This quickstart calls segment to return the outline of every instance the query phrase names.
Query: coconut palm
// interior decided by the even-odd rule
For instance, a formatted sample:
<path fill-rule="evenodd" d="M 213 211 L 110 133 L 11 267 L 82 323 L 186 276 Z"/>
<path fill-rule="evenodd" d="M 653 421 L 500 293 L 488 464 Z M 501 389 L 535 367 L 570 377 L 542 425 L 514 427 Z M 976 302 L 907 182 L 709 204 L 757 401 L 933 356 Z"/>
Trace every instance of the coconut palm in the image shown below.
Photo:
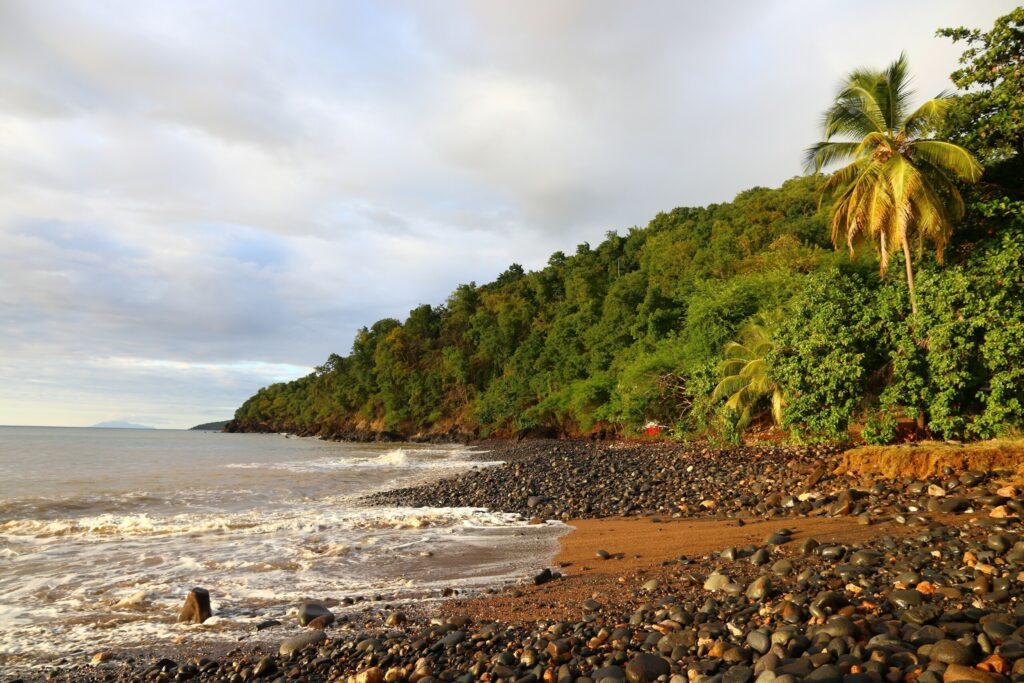
<path fill-rule="evenodd" d="M 711 398 L 716 401 L 728 397 L 725 404 L 738 416 L 737 427 L 742 430 L 748 425 L 758 409 L 768 402 L 775 424 L 781 424 L 785 397 L 779 386 L 770 378 L 766 358 L 774 346 L 770 336 L 763 326 L 751 323 L 742 331 L 739 340 L 727 343 L 724 349 L 724 359 L 717 367 L 722 378 L 714 390 Z"/>
<path fill-rule="evenodd" d="M 920 249 L 926 241 L 934 245 L 939 263 L 951 234 L 953 222 L 963 216 L 965 206 L 954 180 L 977 181 L 983 169 L 967 150 L 954 144 L 928 137 L 945 116 L 951 101 L 945 92 L 911 110 L 911 91 L 906 56 L 902 55 L 884 71 L 858 70 L 850 73 L 824 117 L 824 140 L 806 150 L 807 169 L 817 172 L 832 163 L 849 159 L 849 163 L 824 180 L 819 189 L 821 198 L 834 198 L 829 221 L 834 245 L 844 241 L 852 252 L 856 241 L 867 238 L 876 244 L 879 253 L 881 274 L 885 273 L 893 250 L 903 250 L 912 313 L 917 313 L 910 245 L 912 240 Z"/>

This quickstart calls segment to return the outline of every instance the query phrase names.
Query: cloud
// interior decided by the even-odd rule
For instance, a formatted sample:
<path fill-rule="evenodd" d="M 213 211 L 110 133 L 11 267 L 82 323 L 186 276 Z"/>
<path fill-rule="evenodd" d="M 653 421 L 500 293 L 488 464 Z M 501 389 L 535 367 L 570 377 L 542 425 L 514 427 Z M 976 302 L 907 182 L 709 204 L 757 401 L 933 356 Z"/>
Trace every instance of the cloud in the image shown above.
<path fill-rule="evenodd" d="M 438 7 L 397 2 L 216 3 L 65 2 L 58 5 L 16 0 L 0 4 L 0 335 L 0 422 L 85 424 L 132 415 L 140 422 L 178 426 L 224 416 L 264 383 L 301 375 L 332 352 L 346 352 L 356 329 L 384 316 L 401 317 L 419 303 L 440 303 L 459 282 L 488 281 L 513 261 L 540 268 L 550 252 L 646 221 L 660 210 L 727 200 L 750 185 L 772 185 L 800 172 L 800 152 L 817 134 L 818 116 L 843 73 L 860 64 L 885 64 L 906 48 L 924 93 L 944 88 L 960 49 L 932 36 L 939 25 L 987 25 L 1013 2 L 869 2 L 847 7 L 799 0 L 769 4 L 587 1 L 498 3 L 469 0 Z"/>

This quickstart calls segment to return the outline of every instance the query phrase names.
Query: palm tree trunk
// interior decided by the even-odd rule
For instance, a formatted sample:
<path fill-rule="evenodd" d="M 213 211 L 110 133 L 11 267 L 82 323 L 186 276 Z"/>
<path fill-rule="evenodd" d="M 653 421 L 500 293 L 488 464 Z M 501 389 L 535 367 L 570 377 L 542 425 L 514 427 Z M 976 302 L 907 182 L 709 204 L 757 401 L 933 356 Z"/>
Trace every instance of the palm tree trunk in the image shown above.
<path fill-rule="evenodd" d="M 915 292 L 914 279 L 911 261 L 911 254 L 908 242 L 905 235 L 901 240 L 905 263 L 906 275 L 910 299 L 912 314 L 917 315 L 917 310 Z"/>
<path fill-rule="evenodd" d="M 907 281 L 912 313 L 915 317 L 918 312 L 916 302 L 914 279 L 911 260 L 911 252 L 905 234 L 901 240 L 904 257 Z M 926 433 L 927 427 L 927 420 L 925 411 L 921 410 L 917 415 L 916 424 L 919 432 Z M 911 326 L 913 331 L 913 323 Z"/>

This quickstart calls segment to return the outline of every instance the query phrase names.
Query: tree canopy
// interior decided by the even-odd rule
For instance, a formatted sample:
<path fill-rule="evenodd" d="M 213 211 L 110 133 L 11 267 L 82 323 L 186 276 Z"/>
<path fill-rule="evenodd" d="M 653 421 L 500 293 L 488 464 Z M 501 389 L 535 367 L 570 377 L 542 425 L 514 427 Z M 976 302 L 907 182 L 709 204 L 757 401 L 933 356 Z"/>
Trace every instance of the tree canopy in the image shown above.
<path fill-rule="evenodd" d="M 1019 7 L 997 20 L 989 32 L 961 27 L 940 29 L 937 34 L 965 44 L 966 48 L 960 59 L 960 67 L 950 77 L 961 91 L 942 131 L 945 137 L 972 150 L 988 162 L 994 162 L 1024 155 L 1024 7 Z"/>

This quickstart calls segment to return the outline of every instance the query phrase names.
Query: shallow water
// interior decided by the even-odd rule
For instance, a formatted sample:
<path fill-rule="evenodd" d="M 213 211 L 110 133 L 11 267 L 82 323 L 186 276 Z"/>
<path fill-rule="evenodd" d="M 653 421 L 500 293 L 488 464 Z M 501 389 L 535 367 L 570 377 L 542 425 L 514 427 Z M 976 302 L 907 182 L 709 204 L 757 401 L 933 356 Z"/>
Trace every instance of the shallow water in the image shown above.
<path fill-rule="evenodd" d="M 473 460 L 475 451 L 462 446 L 347 444 L 280 436 L 178 431 L 0 427 L 0 658 L 44 660 L 71 652 L 193 638 L 251 639 L 255 622 L 286 615 L 300 599 L 382 595 L 391 600 L 435 597 L 445 587 L 478 588 L 517 578 L 544 565 L 553 553 L 561 525 L 526 526 L 521 518 L 468 508 L 379 508 L 360 505 L 357 499 L 370 492 L 496 463 Z M 201 627 L 173 623 L 186 592 L 195 584 L 210 590 L 215 618 Z"/>

